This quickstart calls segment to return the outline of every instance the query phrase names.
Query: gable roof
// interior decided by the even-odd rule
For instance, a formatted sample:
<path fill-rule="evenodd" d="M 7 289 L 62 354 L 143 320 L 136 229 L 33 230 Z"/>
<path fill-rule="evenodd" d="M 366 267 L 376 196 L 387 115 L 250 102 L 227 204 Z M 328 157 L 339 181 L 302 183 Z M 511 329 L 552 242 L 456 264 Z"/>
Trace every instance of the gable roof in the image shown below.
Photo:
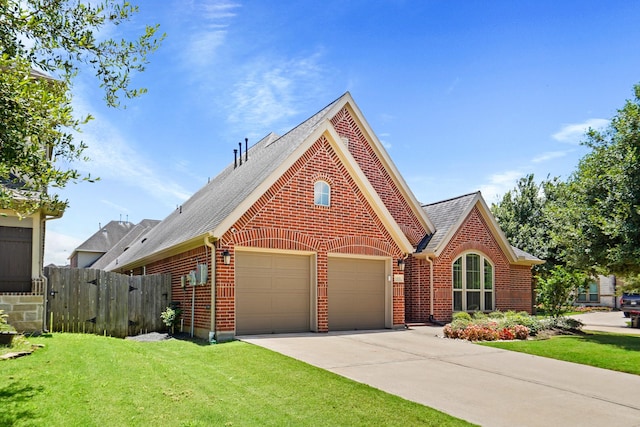
<path fill-rule="evenodd" d="M 110 249 L 93 264 L 92 264 L 91 268 L 98 269 L 103 269 L 128 249 L 132 242 L 141 238 L 160 222 L 159 220 L 144 219 L 136 225 Z"/>
<path fill-rule="evenodd" d="M 110 249 L 128 233 L 133 228 L 134 224 L 126 221 L 111 221 L 100 229 L 74 250 L 71 256 L 72 257 L 78 252 L 106 253 Z"/>
<path fill-rule="evenodd" d="M 506 237 L 502 231 L 479 191 L 450 199 L 422 206 L 432 220 L 436 228 L 436 232 L 426 236 L 418 247 L 416 252 L 425 254 L 439 256 L 454 235 L 461 226 L 473 208 L 477 206 L 480 213 L 486 222 L 491 232 L 507 257 L 512 264 L 531 265 L 545 263 L 536 257 L 510 245 Z"/>
<path fill-rule="evenodd" d="M 412 253 L 413 247 L 394 220 L 329 121 L 342 108 L 347 106 L 358 112 L 351 95 L 347 92 L 314 115 L 281 137 L 271 133 L 249 148 L 242 165 L 235 167 L 233 163 L 229 165 L 215 178 L 201 189 L 142 238 L 131 244 L 130 248 L 109 264 L 105 269 L 132 268 L 202 244 L 205 236 L 220 238 L 275 182 L 321 136 L 325 136 L 337 153 L 388 230 L 404 251 Z M 426 215 L 418 208 L 424 222 L 430 224 Z M 380 145 L 380 149 L 384 150 L 376 138 L 372 143 Z M 402 190 L 411 193 L 407 188 Z"/>

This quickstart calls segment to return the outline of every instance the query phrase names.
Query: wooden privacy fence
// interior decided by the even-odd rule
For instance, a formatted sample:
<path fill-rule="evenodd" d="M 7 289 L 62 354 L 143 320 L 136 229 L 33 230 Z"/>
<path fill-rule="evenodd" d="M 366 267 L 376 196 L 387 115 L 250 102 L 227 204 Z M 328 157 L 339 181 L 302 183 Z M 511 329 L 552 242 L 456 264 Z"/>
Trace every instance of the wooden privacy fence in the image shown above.
<path fill-rule="evenodd" d="M 132 276 L 92 269 L 46 267 L 45 271 L 48 281 L 47 323 L 51 332 L 69 332 L 102 334 L 120 338 L 166 329 L 160 315 L 171 302 L 171 278 L 169 274 L 159 275 Z"/>

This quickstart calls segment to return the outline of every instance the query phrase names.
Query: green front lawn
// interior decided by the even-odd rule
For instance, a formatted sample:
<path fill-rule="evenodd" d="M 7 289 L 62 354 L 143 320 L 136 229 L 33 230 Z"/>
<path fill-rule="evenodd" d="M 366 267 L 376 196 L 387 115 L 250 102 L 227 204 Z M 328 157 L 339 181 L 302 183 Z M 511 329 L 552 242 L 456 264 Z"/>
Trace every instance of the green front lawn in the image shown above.
<path fill-rule="evenodd" d="M 385 425 L 457 426 L 469 424 L 440 412 L 264 349 L 240 342 L 217 345 L 207 345 L 177 340 L 152 343 L 143 343 L 89 335 L 55 334 L 50 338 L 43 337 L 29 340 L 47 346 L 28 356 L 14 360 L 0 361 L 0 425 L 17 426 L 137 426 L 208 426 L 297 425 L 304 426 Z"/>
<path fill-rule="evenodd" d="M 640 336 L 636 336 L 594 332 L 587 332 L 583 335 L 567 336 L 556 336 L 546 340 L 538 340 L 499 342 L 483 342 L 481 345 L 515 351 L 572 362 L 633 374 L 640 375 Z"/>

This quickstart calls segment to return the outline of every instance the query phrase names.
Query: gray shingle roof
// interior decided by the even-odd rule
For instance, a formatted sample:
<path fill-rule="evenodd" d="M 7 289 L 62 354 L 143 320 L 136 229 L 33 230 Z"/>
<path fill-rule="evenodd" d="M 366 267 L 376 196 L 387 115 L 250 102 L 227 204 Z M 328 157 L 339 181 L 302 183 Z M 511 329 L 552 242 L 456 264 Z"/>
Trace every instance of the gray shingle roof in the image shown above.
<path fill-rule="evenodd" d="M 528 253 L 520 249 L 513 246 L 511 246 L 518 259 L 523 259 L 528 261 L 532 261 L 538 264 L 544 263 L 544 261 L 531 254 Z"/>
<path fill-rule="evenodd" d="M 159 220 L 144 219 L 133 227 L 128 233 L 107 252 L 94 263 L 90 268 L 99 269 L 103 269 L 129 248 L 129 245 L 136 240 L 141 238 L 160 222 Z"/>
<path fill-rule="evenodd" d="M 425 248 L 426 252 L 432 252 L 436 250 L 449 233 L 451 229 L 460 219 L 461 215 L 465 213 L 468 209 L 470 204 L 474 203 L 480 192 L 475 192 L 469 194 L 446 200 L 430 204 L 423 205 L 423 209 L 431 220 L 436 229 Z"/>
<path fill-rule="evenodd" d="M 429 253 L 435 252 L 437 248 L 441 245 L 446 237 L 453 231 L 452 228 L 462 220 L 461 216 L 468 212 L 472 205 L 476 203 L 482 196 L 480 192 L 475 192 L 431 204 L 423 205 L 423 208 L 433 223 L 436 228 L 436 232 L 431 236 L 426 236 L 427 243 L 423 250 Z M 516 257 L 516 261 L 526 261 L 532 264 L 538 264 L 544 261 L 524 251 L 513 246 L 509 245 Z M 490 211 L 488 215 L 492 215 Z"/>
<path fill-rule="evenodd" d="M 114 270 L 162 251 L 204 235 L 218 226 L 267 178 L 305 141 L 308 136 L 326 120 L 331 109 L 348 94 L 345 94 L 281 137 L 271 133 L 248 149 L 248 160 L 236 168 L 232 163 L 210 182 L 197 192 L 179 208 L 175 210 L 141 239 L 136 240 L 129 249 L 106 267 L 107 270 Z"/>
<path fill-rule="evenodd" d="M 100 252 L 105 253 L 110 249 L 128 233 L 133 228 L 134 224 L 130 222 L 122 221 L 111 221 L 103 227 L 75 249 L 74 252 Z"/>

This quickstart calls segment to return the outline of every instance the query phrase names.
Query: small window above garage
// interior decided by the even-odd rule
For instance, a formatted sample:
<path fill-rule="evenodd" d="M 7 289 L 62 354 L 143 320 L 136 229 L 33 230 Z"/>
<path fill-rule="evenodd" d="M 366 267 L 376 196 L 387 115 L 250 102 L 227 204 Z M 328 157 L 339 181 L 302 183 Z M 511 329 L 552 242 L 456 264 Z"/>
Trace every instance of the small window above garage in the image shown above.
<path fill-rule="evenodd" d="M 326 181 L 320 180 L 314 183 L 314 204 L 317 206 L 330 206 L 330 197 L 331 187 Z"/>

